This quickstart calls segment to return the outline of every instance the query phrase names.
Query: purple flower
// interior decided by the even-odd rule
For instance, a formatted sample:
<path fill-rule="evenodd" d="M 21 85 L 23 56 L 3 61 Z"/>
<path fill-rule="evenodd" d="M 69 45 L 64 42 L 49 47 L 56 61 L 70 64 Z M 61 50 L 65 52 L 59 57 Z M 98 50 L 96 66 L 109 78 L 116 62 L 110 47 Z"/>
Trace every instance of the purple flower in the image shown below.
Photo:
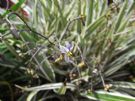
<path fill-rule="evenodd" d="M 68 42 L 65 42 L 65 46 L 59 45 L 60 50 L 63 55 L 64 53 L 64 58 L 66 62 L 72 62 L 70 63 L 74 62 L 69 58 L 72 57 L 72 52 L 71 52 L 73 48 L 73 45 Z"/>

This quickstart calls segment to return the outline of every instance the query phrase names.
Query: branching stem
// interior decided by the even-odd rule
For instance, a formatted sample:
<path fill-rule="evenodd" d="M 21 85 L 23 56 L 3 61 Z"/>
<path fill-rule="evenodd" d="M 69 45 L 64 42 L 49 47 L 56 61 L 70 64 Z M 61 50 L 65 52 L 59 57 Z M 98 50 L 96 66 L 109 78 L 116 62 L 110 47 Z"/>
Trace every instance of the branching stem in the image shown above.
<path fill-rule="evenodd" d="M 79 20 L 83 20 L 81 19 L 85 17 L 84 16 L 80 16 L 75 18 L 71 20 L 69 20 L 69 23 L 68 21 L 67 25 L 64 30 L 60 37 L 59 42 L 60 42 L 63 37 L 67 32 L 68 31 L 70 26 L 74 21 Z"/>

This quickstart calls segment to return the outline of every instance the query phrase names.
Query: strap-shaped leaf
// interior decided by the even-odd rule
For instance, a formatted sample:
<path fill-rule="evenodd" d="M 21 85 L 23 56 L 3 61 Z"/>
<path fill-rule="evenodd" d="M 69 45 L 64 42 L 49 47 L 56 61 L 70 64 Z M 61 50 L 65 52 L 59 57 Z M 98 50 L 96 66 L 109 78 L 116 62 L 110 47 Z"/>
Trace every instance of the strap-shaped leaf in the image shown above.
<path fill-rule="evenodd" d="M 94 7 L 94 0 L 86 0 L 86 16 L 87 14 L 86 19 L 86 24 L 88 27 L 89 23 L 90 25 L 93 19 L 93 15 Z"/>
<path fill-rule="evenodd" d="M 93 93 L 95 94 L 91 93 L 87 95 L 90 96 L 94 97 L 98 100 L 103 101 L 135 101 L 135 98 L 131 96 L 124 94 L 122 94 L 118 92 L 112 92 L 100 91 L 96 91 L 98 92 Z"/>
<path fill-rule="evenodd" d="M 124 2 L 123 7 L 122 5 L 122 9 L 121 9 L 116 22 L 114 30 L 114 33 L 117 32 L 122 22 L 122 20 L 125 14 L 126 14 L 127 2 L 128 1 Z"/>
<path fill-rule="evenodd" d="M 89 35 L 91 34 L 95 31 L 98 30 L 96 29 L 103 26 L 104 23 L 105 25 L 106 19 L 104 16 L 101 16 L 100 18 L 96 20 L 91 24 L 90 23 L 87 27 L 86 25 L 86 31 L 87 33 L 86 34 L 84 38 L 90 38 L 87 36 L 91 36 Z M 87 32 L 87 31 L 88 31 L 89 32 Z"/>

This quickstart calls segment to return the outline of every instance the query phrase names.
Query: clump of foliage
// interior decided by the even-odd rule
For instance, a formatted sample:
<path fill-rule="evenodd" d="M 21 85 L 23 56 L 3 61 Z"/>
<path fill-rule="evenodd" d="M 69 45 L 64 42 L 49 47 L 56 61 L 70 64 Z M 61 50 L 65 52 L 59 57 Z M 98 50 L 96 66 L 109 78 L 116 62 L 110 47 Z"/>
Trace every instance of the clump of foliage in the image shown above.
<path fill-rule="evenodd" d="M 39 100 L 44 101 L 56 100 L 61 101 L 78 101 L 105 100 L 112 100 L 120 99 L 124 101 L 129 100 L 131 101 L 135 99 L 134 94 L 135 85 L 130 77 L 131 75 L 127 68 L 125 70 L 125 66 L 134 60 L 135 50 L 135 33 L 134 26 L 132 26 L 130 21 L 132 13 L 134 6 L 134 1 L 115 2 L 109 5 L 108 4 L 107 0 L 77 0 L 79 1 L 71 0 L 35 0 L 29 3 L 34 6 L 32 8 L 32 19 L 25 19 L 17 13 L 13 12 L 6 12 L 6 17 L 2 18 L 5 22 L 1 24 L 1 45 L 0 49 L 1 55 L 0 65 L 2 69 L 0 70 L 1 76 L 0 80 L 2 85 L 2 91 L 9 88 L 8 92 L 3 92 L 10 95 L 12 100 L 14 99 L 18 99 L 18 101 L 35 101 Z M 121 96 L 124 95 L 125 97 Z"/>

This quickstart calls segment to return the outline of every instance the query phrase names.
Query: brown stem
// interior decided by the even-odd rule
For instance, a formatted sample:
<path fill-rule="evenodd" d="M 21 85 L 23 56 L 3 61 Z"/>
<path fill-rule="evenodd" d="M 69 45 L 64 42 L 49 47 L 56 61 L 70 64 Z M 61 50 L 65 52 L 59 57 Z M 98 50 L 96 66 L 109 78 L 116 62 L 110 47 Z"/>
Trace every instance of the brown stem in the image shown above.
<path fill-rule="evenodd" d="M 15 15 L 20 18 L 30 31 L 40 36 L 40 37 L 44 37 L 42 38 L 49 40 L 47 41 L 53 45 L 56 45 L 48 39 L 49 38 L 45 36 L 31 29 L 31 28 L 23 18 L 18 14 L 14 12 L 11 12 L 8 16 L 7 18 L 9 19 L 10 16 L 14 14 Z"/>

